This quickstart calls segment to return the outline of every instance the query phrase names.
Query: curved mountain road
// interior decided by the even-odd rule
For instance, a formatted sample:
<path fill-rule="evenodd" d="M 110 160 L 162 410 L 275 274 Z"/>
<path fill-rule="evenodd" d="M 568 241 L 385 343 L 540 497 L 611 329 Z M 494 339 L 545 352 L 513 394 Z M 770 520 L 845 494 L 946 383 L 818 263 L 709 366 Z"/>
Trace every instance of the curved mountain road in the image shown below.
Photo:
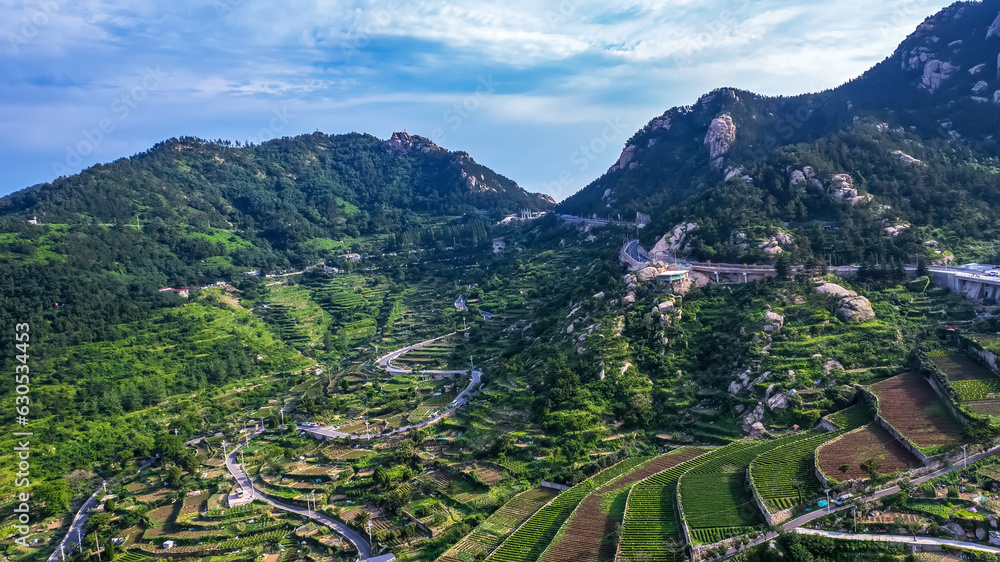
<path fill-rule="evenodd" d="M 312 427 L 301 423 L 297 424 L 298 429 L 321 438 L 370 439 L 404 433 L 416 428 L 422 428 L 436 423 L 452 414 L 464 405 L 475 392 L 482 380 L 482 372 L 472 368 L 470 381 L 466 388 L 461 391 L 448 407 L 431 418 L 412 425 L 406 425 L 388 432 L 375 434 L 370 433 L 360 434 L 354 434 L 343 432 L 331 427 Z M 396 350 L 377 359 L 376 364 L 394 376 L 409 374 L 452 375 L 468 374 L 471 370 L 419 370 L 399 368 L 391 364 L 393 360 L 415 349 L 454 335 L 460 332 L 453 332 Z"/>
<path fill-rule="evenodd" d="M 237 452 L 251 439 L 261 434 L 263 430 L 258 430 L 250 435 L 248 439 L 228 454 L 225 460 L 227 469 L 237 481 L 240 486 L 245 492 L 249 491 L 252 498 L 257 498 L 281 510 L 307 517 L 328 526 L 340 534 L 353 544 L 360 554 L 362 561 L 371 557 L 371 547 L 368 541 L 358 533 L 343 523 L 319 512 L 285 504 L 274 499 L 261 492 L 254 487 L 248 476 L 237 463 Z"/>

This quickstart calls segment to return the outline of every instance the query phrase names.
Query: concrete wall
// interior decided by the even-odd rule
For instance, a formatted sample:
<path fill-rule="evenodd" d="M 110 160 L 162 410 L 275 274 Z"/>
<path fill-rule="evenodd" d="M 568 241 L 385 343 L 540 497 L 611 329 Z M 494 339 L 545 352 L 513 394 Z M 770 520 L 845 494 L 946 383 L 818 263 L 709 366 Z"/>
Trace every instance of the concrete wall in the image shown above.
<path fill-rule="evenodd" d="M 969 421 L 955 406 L 948 394 L 944 391 L 933 377 L 928 377 L 927 380 L 930 385 L 935 391 L 944 403 L 953 416 L 964 425 L 968 425 Z"/>
<path fill-rule="evenodd" d="M 565 491 L 570 489 L 570 487 L 563 485 L 546 481 L 542 481 L 540 485 L 542 487 L 553 489 L 561 491 Z"/>
<path fill-rule="evenodd" d="M 680 478 L 683 478 L 683 474 L 678 480 L 676 487 L 675 499 L 674 503 L 675 515 L 680 524 L 680 526 L 685 543 L 692 546 L 691 558 L 692 562 L 696 561 L 699 557 L 697 549 L 693 548 L 693 543 L 691 539 L 690 533 L 681 505 L 680 482 Z"/>
<path fill-rule="evenodd" d="M 838 431 L 840 429 L 835 423 L 830 420 L 826 418 L 821 418 L 820 422 L 818 423 L 818 427 L 830 432 Z"/>
<path fill-rule="evenodd" d="M 773 514 L 768 510 L 765 503 L 759 495 L 753 483 L 752 476 L 750 469 L 748 467 L 746 477 L 750 487 L 753 497 L 758 508 L 761 512 L 769 525 L 773 525 L 778 523 L 782 523 L 790 519 L 793 514 L 794 508 L 779 511 Z"/>
<path fill-rule="evenodd" d="M 925 465 L 931 462 L 931 458 L 923 453 L 911 442 L 897 430 L 890 423 L 880 416 L 878 416 L 875 421 L 876 423 L 888 432 L 905 448 L 920 460 Z"/>
<path fill-rule="evenodd" d="M 876 404 L 876 410 L 877 414 L 874 422 L 880 426 L 888 432 L 905 448 L 913 454 L 925 465 L 930 462 L 930 457 L 924 454 L 911 442 L 886 420 L 880 415 L 880 404 L 877 396 L 863 387 L 857 386 L 860 392 L 868 399 L 872 401 Z"/>
<path fill-rule="evenodd" d="M 417 518 L 408 512 L 404 510 L 401 512 L 422 532 L 433 538 L 440 530 L 436 532 L 424 524 Z"/>

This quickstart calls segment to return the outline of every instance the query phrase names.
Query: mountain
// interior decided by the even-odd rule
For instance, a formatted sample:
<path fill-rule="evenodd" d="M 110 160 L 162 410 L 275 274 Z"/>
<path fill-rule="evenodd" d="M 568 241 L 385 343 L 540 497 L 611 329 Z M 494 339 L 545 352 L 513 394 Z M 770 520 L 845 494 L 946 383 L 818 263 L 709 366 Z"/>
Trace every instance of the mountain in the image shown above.
<path fill-rule="evenodd" d="M 139 155 L 92 167 L 76 175 L 0 199 L 0 216 L 30 218 L 52 224 L 139 223 L 158 230 L 195 230 L 211 236 L 215 228 L 235 231 L 248 240 L 283 252 L 314 239 L 341 239 L 372 234 L 388 234 L 421 225 L 424 216 L 458 216 L 479 211 L 500 215 L 524 209 L 543 210 L 555 203 L 550 197 L 526 192 L 514 182 L 475 162 L 466 152 L 450 152 L 421 137 L 398 132 L 384 142 L 368 134 L 328 135 L 316 133 L 243 147 L 224 141 L 210 142 L 193 138 L 170 139 Z"/>
<path fill-rule="evenodd" d="M 618 161 L 605 174 L 559 205 L 561 212 L 591 215 L 652 215 L 643 241 L 706 259 L 771 260 L 777 252 L 790 252 L 800 261 L 818 257 L 846 262 L 860 261 L 875 251 L 901 259 L 923 250 L 937 260 L 993 258 L 995 251 L 976 242 L 994 236 L 1000 215 L 1000 146 L 994 136 L 1000 121 L 1000 1 L 984 2 L 958 2 L 926 20 L 889 57 L 858 78 L 829 91 L 790 97 L 766 97 L 729 87 L 702 96 L 694 105 L 671 108 L 630 137 Z M 774 246 L 772 239 L 783 231 L 799 232 L 795 242 Z"/>

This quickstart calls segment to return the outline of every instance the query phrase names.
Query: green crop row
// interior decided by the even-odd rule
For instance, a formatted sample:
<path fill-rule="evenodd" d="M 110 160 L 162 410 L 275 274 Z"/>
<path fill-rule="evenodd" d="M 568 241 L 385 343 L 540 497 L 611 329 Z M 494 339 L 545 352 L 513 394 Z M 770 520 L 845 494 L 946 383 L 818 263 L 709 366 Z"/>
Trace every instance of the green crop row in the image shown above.
<path fill-rule="evenodd" d="M 960 401 L 982 400 L 996 397 L 1000 392 L 1000 379 L 996 378 L 988 379 L 966 380 L 960 380 L 950 381 Z"/>
<path fill-rule="evenodd" d="M 814 454 L 817 447 L 844 432 L 843 431 L 816 434 L 804 440 L 778 447 L 761 455 L 752 461 L 750 468 L 751 479 L 758 494 L 771 512 L 787 509 L 813 498 L 820 493 L 820 485 L 814 474 Z"/>
<path fill-rule="evenodd" d="M 746 526 L 742 527 L 724 527 L 704 529 L 699 529 L 691 531 L 691 537 L 693 541 L 702 544 L 711 544 L 736 536 L 757 530 L 755 527 Z"/>
<path fill-rule="evenodd" d="M 761 524 L 761 516 L 751 495 L 745 489 L 744 483 L 750 463 L 760 456 L 776 448 L 810 438 L 813 434 L 801 433 L 774 440 L 745 442 L 724 447 L 724 453 L 716 455 L 698 467 L 683 475 L 678 482 L 678 497 L 686 522 L 691 530 L 721 527 L 743 527 Z"/>
<path fill-rule="evenodd" d="M 744 443 L 734 443 L 653 475 L 635 484 L 629 494 L 623 525 L 623 536 L 620 546 L 621 554 L 629 560 L 670 561 L 678 561 L 682 559 L 683 541 L 676 516 L 674 499 L 678 480 L 684 473 L 709 461 L 726 448 L 744 446 Z"/>
<path fill-rule="evenodd" d="M 579 503 L 593 490 L 605 485 L 622 475 L 631 471 L 647 461 L 649 457 L 639 457 L 625 460 L 594 475 L 559 495 L 550 503 L 537 512 L 503 542 L 486 560 L 500 562 L 535 562 L 550 543 L 564 523 Z"/>

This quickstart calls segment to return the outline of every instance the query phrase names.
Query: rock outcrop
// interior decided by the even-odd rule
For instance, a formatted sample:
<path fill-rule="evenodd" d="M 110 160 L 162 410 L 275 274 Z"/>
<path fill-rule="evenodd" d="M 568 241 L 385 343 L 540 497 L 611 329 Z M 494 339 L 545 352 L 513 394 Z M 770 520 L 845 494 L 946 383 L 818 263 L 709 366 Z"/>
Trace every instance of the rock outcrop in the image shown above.
<path fill-rule="evenodd" d="M 831 294 L 840 297 L 852 297 L 858 295 L 854 292 L 834 283 L 823 283 L 814 288 L 816 293 L 821 294 Z"/>
<path fill-rule="evenodd" d="M 683 223 L 674 227 L 672 231 L 664 235 L 654 246 L 650 251 L 653 255 L 664 254 L 669 254 L 674 255 L 679 251 L 686 247 L 686 239 L 688 234 L 698 228 L 696 223 Z"/>
<path fill-rule="evenodd" d="M 1000 14 L 998 14 L 996 18 L 991 25 L 987 31 L 986 38 L 988 39 L 996 37 L 1000 37 Z"/>
<path fill-rule="evenodd" d="M 854 296 L 842 299 L 839 305 L 838 314 L 844 321 L 855 323 L 859 323 L 874 319 L 875 314 L 870 302 L 866 297 L 860 296 Z"/>
<path fill-rule="evenodd" d="M 929 92 L 934 93 L 940 88 L 943 83 L 954 75 L 958 68 L 947 61 L 934 60 L 930 60 L 925 64 L 920 86 Z"/>
<path fill-rule="evenodd" d="M 856 293 L 837 284 L 831 283 L 822 283 L 813 289 L 820 294 L 828 294 L 840 297 L 837 313 L 840 318 L 848 322 L 858 323 L 867 321 L 875 318 L 875 314 L 870 302 L 866 297 L 860 296 Z"/>
<path fill-rule="evenodd" d="M 407 154 L 411 152 L 416 151 L 427 153 L 431 151 L 446 151 L 446 149 L 438 146 L 431 140 L 418 135 L 411 135 L 405 132 L 394 132 L 389 140 L 384 141 L 381 146 L 385 151 L 395 154 Z"/>
<path fill-rule="evenodd" d="M 708 131 L 704 140 L 704 144 L 708 146 L 712 160 L 715 161 L 727 154 L 736 137 L 736 126 L 730 115 L 724 114 L 714 119 L 711 123 Z"/>
<path fill-rule="evenodd" d="M 891 153 L 899 158 L 899 161 L 905 165 L 918 166 L 923 165 L 922 161 L 911 156 L 905 153 L 900 150 L 896 150 Z"/>
<path fill-rule="evenodd" d="M 909 226 L 905 224 L 886 226 L 883 230 L 886 236 L 893 238 L 900 236 L 904 232 L 909 229 Z"/>
<path fill-rule="evenodd" d="M 623 150 L 616 164 L 612 165 L 608 172 L 612 172 L 625 169 L 633 159 L 635 155 L 636 146 L 632 145 L 627 145 Z"/>
<path fill-rule="evenodd" d="M 771 311 L 766 311 L 764 318 L 765 324 L 763 328 L 764 332 L 773 332 L 779 330 L 783 325 L 785 317 Z"/>
<path fill-rule="evenodd" d="M 774 256 L 784 252 L 783 245 L 785 246 L 789 245 L 793 242 L 793 238 L 790 234 L 783 232 L 779 232 L 778 234 L 767 239 L 762 242 L 759 247 L 769 256 Z"/>
<path fill-rule="evenodd" d="M 807 179 L 803 171 L 799 170 L 793 170 L 790 175 L 789 183 L 793 186 L 802 185 L 806 184 Z"/>

